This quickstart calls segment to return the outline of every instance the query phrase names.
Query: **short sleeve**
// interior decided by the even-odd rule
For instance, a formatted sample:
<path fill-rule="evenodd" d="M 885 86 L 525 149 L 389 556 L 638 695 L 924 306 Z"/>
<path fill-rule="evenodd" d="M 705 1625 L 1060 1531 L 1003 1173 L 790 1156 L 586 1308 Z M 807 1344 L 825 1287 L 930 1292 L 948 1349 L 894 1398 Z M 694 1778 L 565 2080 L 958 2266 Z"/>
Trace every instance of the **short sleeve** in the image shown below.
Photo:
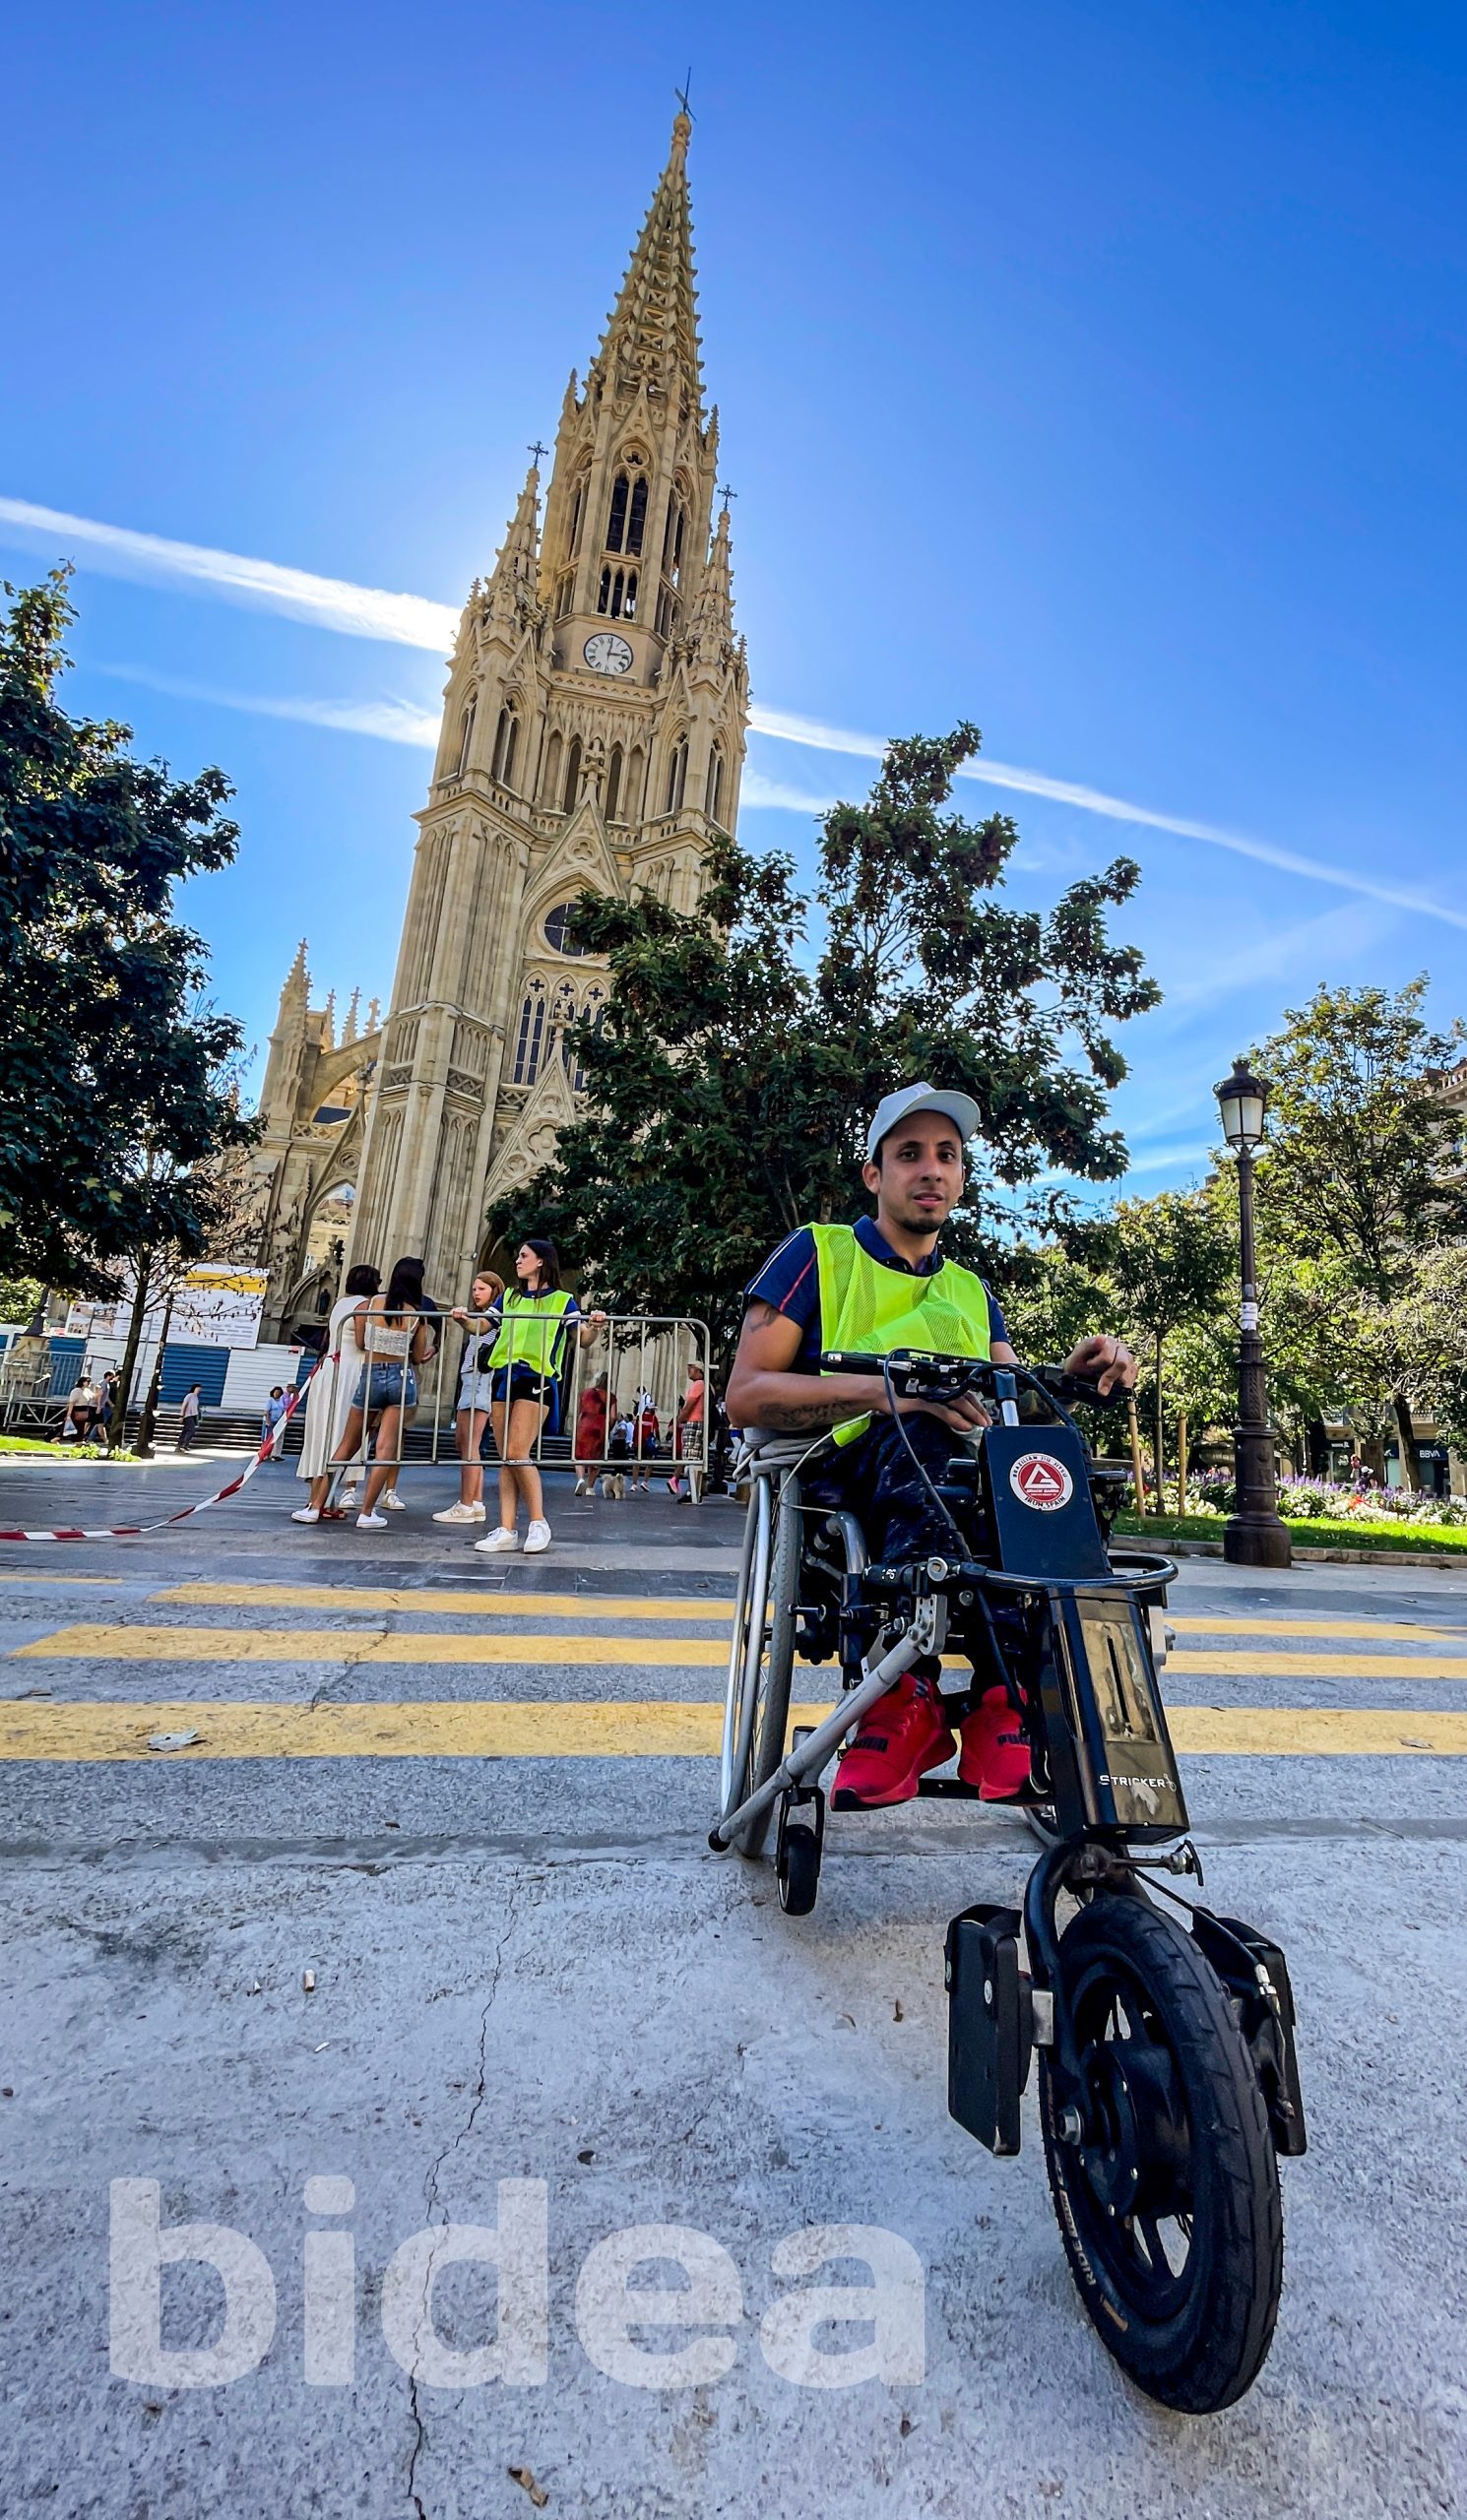
<path fill-rule="evenodd" d="M 746 1301 L 763 1301 L 805 1327 L 818 1315 L 819 1301 L 818 1264 L 814 1236 L 809 1228 L 797 1228 L 770 1256 L 745 1290 Z"/>
<path fill-rule="evenodd" d="M 989 1316 L 989 1334 L 990 1344 L 1002 1343 L 1012 1345 L 1000 1303 L 991 1290 L 986 1286 Z"/>

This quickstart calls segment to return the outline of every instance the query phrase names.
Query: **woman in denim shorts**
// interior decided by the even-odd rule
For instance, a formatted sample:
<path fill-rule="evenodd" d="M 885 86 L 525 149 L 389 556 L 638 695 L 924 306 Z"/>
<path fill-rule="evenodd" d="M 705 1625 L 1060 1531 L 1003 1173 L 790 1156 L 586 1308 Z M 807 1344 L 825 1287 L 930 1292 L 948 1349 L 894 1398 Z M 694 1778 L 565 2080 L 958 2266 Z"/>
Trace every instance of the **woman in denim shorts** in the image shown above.
<path fill-rule="evenodd" d="M 363 1425 L 375 1422 L 374 1458 L 369 1469 L 356 1528 L 369 1530 L 388 1529 L 387 1517 L 375 1511 L 377 1498 L 394 1480 L 404 1413 L 415 1407 L 418 1395 L 416 1367 L 432 1351 L 433 1338 L 423 1292 L 422 1259 L 404 1257 L 395 1264 L 386 1292 L 374 1297 L 351 1317 L 351 1330 L 363 1359 L 343 1434 L 332 1463 L 312 1484 L 309 1503 L 291 1518 L 306 1523 L 318 1522 L 337 1463 L 350 1461 L 359 1449 Z"/>
<path fill-rule="evenodd" d="M 487 1359 L 500 1327 L 503 1281 L 491 1271 L 479 1270 L 473 1283 L 468 1307 L 455 1307 L 449 1317 L 468 1332 L 457 1403 L 456 1431 L 460 1468 L 460 1494 L 457 1502 L 433 1514 L 434 1521 L 445 1524 L 472 1524 L 483 1521 L 481 1437 L 489 1418 L 494 1377 L 487 1369 Z"/>

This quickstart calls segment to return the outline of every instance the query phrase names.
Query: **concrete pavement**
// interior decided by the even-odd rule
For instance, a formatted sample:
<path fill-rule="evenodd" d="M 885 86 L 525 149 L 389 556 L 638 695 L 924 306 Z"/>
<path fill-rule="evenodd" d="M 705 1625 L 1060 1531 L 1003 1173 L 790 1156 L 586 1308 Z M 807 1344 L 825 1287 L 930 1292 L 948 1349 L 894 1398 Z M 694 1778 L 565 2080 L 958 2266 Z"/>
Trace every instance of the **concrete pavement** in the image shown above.
<path fill-rule="evenodd" d="M 270 1469 L 222 1513 L 146 1542 L 5 1551 L 0 1658 L 0 2244 L 8 2508 L 120 2514 L 488 2515 L 543 2507 L 639 2520 L 696 2513 L 1208 2514 L 1453 2512 L 1463 2497 L 1467 2187 L 1459 2130 L 1467 1765 L 1437 1748 L 1467 1714 L 1467 1575 L 1328 1568 L 1264 1579 L 1192 1560 L 1174 1596 L 1183 1646 L 1167 1678 L 1178 1730 L 1227 1718 L 1237 1746 L 1185 1758 L 1210 1901 L 1240 1908 L 1283 1941 L 1298 1988 L 1311 2154 L 1286 2167 L 1287 2289 L 1274 2354 L 1243 2406 L 1203 2423 L 1163 2416 L 1123 2383 L 1078 2309 L 1049 2205 L 1030 2094 L 1021 2159 L 996 2165 L 946 2117 L 942 1926 L 958 1907 L 1018 1892 L 1031 1847 L 1013 1815 L 927 1806 L 836 1822 L 815 1916 L 784 1920 L 767 1870 L 706 1852 L 715 1777 L 704 1748 L 738 1518 L 727 1504 L 551 1502 L 558 1545 L 545 1559 L 484 1561 L 425 1517 L 451 1490 L 445 1474 L 405 1474 L 411 1512 L 380 1537 L 289 1526 L 289 1469 Z M 108 2182 L 157 2179 L 163 2222 L 224 2225 L 264 2254 L 277 2294 L 269 2349 L 244 2377 L 195 2390 L 108 2370 Z M 414 2383 L 383 2339 L 394 2252 L 449 2221 L 489 2226 L 536 2198 L 501 2181 L 544 2183 L 545 2381 Z M 924 2374 L 818 2389 L 770 2362 L 760 2320 L 808 2279 L 775 2270 L 776 2244 L 811 2224 L 877 2226 L 918 2255 L 925 2318 Z M 704 2236 L 733 2367 L 698 2384 L 642 2387 L 608 2347 L 587 2259 L 627 2226 L 672 2224 Z M 305 2234 L 351 2236 L 353 2380 L 308 2378 Z M 462 2352 L 495 2336 L 493 2270 L 446 2264 L 432 2289 L 437 2333 Z M 208 2345 L 221 2331 L 220 2277 L 180 2262 L 163 2277 L 163 2346 Z M 123 1480 L 72 1465 L 64 1512 L 91 1520 Z M 473 1726 L 540 1724 L 536 1751 L 478 1755 Z M 157 1707 L 183 1707 L 198 1745 L 148 1751 Z M 400 1732 L 372 1748 L 304 1726 L 386 1723 Z M 632 2350 L 681 2348 L 696 2329 L 631 2325 Z M 136 1474 L 168 1501 L 189 1484 L 188 1463 Z M 688 1728 L 678 1749 L 638 1732 L 654 1708 Z M 818 2340 L 839 2353 L 868 2331 L 833 2326 Z M 1308 1719 L 1298 1750 L 1267 1729 Z"/>

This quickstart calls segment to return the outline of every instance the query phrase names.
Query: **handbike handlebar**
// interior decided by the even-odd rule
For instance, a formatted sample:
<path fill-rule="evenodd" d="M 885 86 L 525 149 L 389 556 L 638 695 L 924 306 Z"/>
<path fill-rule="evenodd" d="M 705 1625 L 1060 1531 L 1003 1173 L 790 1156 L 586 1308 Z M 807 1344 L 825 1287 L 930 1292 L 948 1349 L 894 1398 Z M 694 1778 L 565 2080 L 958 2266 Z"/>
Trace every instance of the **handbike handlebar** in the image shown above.
<path fill-rule="evenodd" d="M 1031 1388 L 1061 1411 L 1077 1405 L 1113 1408 L 1127 1397 L 1119 1386 L 1103 1395 L 1096 1382 L 1067 1374 L 1060 1366 L 1045 1365 L 1033 1369 L 994 1365 L 990 1360 L 901 1349 L 883 1355 L 842 1351 L 825 1352 L 819 1360 L 823 1371 L 890 1378 L 890 1388 L 900 1397 L 949 1403 L 972 1391 L 993 1400 L 1016 1397 L 1017 1387 Z"/>

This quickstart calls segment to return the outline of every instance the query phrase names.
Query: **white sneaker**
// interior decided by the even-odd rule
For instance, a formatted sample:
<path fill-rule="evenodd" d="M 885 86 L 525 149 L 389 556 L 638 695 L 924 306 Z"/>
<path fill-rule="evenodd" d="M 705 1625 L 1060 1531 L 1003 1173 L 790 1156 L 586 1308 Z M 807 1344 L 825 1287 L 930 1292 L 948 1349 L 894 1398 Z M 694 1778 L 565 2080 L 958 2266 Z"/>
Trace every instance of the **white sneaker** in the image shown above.
<path fill-rule="evenodd" d="M 314 1525 L 319 1522 L 320 1517 L 318 1508 L 308 1506 L 292 1511 L 291 1519 L 298 1523 Z"/>
<path fill-rule="evenodd" d="M 523 1554 L 542 1553 L 552 1544 L 550 1528 L 544 1520 L 534 1520 L 529 1525 L 525 1541 Z"/>
<path fill-rule="evenodd" d="M 447 1508 L 434 1512 L 432 1519 L 437 1523 L 454 1525 L 473 1524 L 483 1518 L 484 1508 L 480 1505 L 476 1505 L 459 1500 Z"/>
<path fill-rule="evenodd" d="M 388 1528 L 387 1518 L 382 1514 L 362 1512 L 357 1515 L 355 1527 L 359 1530 L 380 1531 Z"/>
<path fill-rule="evenodd" d="M 473 1544 L 477 1551 L 490 1553 L 516 1549 L 519 1545 L 517 1533 L 500 1526 Z"/>
<path fill-rule="evenodd" d="M 407 1511 L 406 1506 L 393 1487 L 383 1492 L 380 1501 L 381 1508 L 391 1511 Z"/>

